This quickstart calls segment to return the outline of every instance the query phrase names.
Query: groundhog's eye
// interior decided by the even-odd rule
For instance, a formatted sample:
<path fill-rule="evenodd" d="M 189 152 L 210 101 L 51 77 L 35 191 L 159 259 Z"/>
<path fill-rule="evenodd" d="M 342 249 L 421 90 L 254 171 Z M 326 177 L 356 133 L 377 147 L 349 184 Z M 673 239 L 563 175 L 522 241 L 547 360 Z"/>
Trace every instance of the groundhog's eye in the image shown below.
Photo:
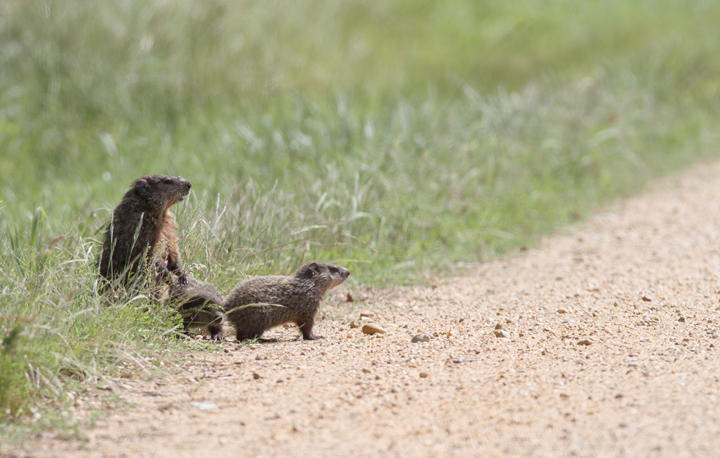
<path fill-rule="evenodd" d="M 163 179 L 163 183 L 166 184 L 172 184 L 173 182 L 173 180 L 169 179 Z"/>

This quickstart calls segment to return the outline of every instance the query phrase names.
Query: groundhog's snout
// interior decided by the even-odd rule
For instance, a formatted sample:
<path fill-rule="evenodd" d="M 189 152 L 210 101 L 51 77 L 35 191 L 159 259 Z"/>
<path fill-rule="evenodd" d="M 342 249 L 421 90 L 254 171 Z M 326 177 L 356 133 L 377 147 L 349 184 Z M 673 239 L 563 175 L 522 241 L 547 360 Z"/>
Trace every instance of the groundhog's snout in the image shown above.
<path fill-rule="evenodd" d="M 334 266 L 330 269 L 331 271 L 331 276 L 332 280 L 329 288 L 331 289 L 341 284 L 346 281 L 350 274 L 349 269 L 339 266 Z"/>
<path fill-rule="evenodd" d="M 180 178 L 180 185 L 178 190 L 179 196 L 179 200 L 182 201 L 184 196 L 187 196 L 191 187 L 191 182 L 188 180 Z"/>

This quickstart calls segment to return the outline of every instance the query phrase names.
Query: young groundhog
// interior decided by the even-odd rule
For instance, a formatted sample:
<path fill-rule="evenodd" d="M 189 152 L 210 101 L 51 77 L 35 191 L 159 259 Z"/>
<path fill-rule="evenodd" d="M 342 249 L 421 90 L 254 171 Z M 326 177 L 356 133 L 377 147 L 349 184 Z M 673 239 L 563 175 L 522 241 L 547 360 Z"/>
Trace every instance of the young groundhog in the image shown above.
<path fill-rule="evenodd" d="M 239 284 L 226 299 L 224 306 L 227 318 L 234 327 L 238 341 L 261 337 L 265 330 L 289 322 L 297 324 L 305 340 L 314 340 L 318 338 L 312 331 L 315 317 L 321 301 L 328 290 L 344 282 L 351 273 L 348 269 L 334 264 L 312 261 L 303 265 L 291 276 L 268 276 L 251 279 Z"/>
<path fill-rule="evenodd" d="M 156 264 L 158 271 L 157 280 L 164 280 L 171 271 L 179 276 L 181 282 L 185 282 L 185 277 L 181 267 L 174 215 L 168 211 L 169 207 L 183 200 L 188 194 L 192 184 L 184 178 L 162 175 L 147 175 L 136 180 L 131 184 L 131 188 L 123 197 L 121 202 L 113 211 L 113 216 L 105 231 L 103 245 L 99 267 L 99 274 L 107 280 L 106 287 L 113 283 L 127 285 L 135 281 L 139 272 L 146 267 L 147 260 L 151 260 L 160 245 L 165 245 Z"/>
<path fill-rule="evenodd" d="M 186 278 L 185 284 L 174 280 L 169 291 L 169 301 L 177 306 L 183 318 L 184 332 L 187 336 L 190 327 L 200 327 L 208 330 L 213 341 L 223 341 L 222 319 L 224 315 L 222 311 L 223 298 L 219 290 L 211 285 L 192 278 Z"/>

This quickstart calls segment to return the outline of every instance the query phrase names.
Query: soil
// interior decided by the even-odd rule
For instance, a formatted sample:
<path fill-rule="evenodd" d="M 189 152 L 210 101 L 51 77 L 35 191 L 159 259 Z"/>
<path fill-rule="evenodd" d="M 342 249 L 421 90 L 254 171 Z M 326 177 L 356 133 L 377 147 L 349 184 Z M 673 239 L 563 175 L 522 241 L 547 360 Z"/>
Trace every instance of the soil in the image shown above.
<path fill-rule="evenodd" d="M 620 202 L 578 227 L 571 228 L 514 258 L 466 266 L 462 275 L 427 286 L 386 289 L 339 288 L 323 303 L 316 331 L 324 341 L 298 341 L 296 327 L 280 328 L 265 335 L 282 341 L 242 347 L 227 340 L 220 351 L 192 353 L 182 367 L 167 371 L 176 375 L 146 380 L 123 380 L 116 393 L 130 405 L 115 409 L 92 429 L 80 431 L 85 440 L 65 439 L 63 433 L 47 434 L 0 453 L 9 456 L 58 457 L 190 457 L 210 455 L 253 457 L 309 456 L 320 457 L 528 456 L 547 457 L 708 457 L 720 455 L 720 263 L 720 161 L 656 182 L 645 195 Z M 364 335 L 362 324 L 372 322 L 388 331 L 384 334 Z M 429 335 L 429 342 L 410 342 L 420 332 Z M 370 311 L 374 316 L 360 318 L 361 311 Z M 356 301 L 347 302 L 349 291 Z"/>

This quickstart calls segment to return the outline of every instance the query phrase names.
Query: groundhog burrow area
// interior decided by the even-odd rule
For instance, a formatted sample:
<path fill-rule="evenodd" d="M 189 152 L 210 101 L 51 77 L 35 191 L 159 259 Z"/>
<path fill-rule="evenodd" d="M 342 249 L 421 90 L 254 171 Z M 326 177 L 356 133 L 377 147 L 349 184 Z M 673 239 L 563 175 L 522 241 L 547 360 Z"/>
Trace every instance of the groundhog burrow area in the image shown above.
<path fill-rule="evenodd" d="M 111 378 L 73 393 L 72 418 L 79 422 L 78 430 L 40 434 L 14 449 L 0 442 L 0 456 L 47 458 L 120 456 L 161 458 L 196 457 L 211 452 L 226 456 L 281 457 L 291 456 L 428 457 L 716 457 L 720 448 L 720 235 L 720 162 L 713 162 L 658 183 L 649 194 L 614 205 L 580 227 L 570 228 L 515 257 L 462 266 L 457 277 L 428 279 L 431 284 L 391 288 L 352 287 L 353 303 L 343 285 L 329 292 L 312 329 L 324 340 L 293 340 L 298 335 L 296 323 L 278 327 L 263 334 L 280 342 L 237 345 L 231 337 L 220 343 L 198 346 L 200 351 L 162 357 L 164 365 L 132 378 Z M 371 321 L 386 331 L 368 335 L 361 330 Z M 108 397 L 118 400 L 100 416 L 96 413 Z"/>
<path fill-rule="evenodd" d="M 260 338 L 266 330 L 288 323 L 296 324 L 304 340 L 319 339 L 312 331 L 320 303 L 327 292 L 347 279 L 351 272 L 344 267 L 325 262 L 311 261 L 304 264 L 292 276 L 262 276 L 242 282 L 225 298 L 216 286 L 187 277 L 182 267 L 176 221 L 169 208 L 183 200 L 191 188 L 191 182 L 180 177 L 161 175 L 146 175 L 134 181 L 112 214 L 112 219 L 106 228 L 99 263 L 99 273 L 102 291 L 120 288 L 151 289 L 151 296 L 166 300 L 162 293 L 162 284 L 169 285 L 167 302 L 177 308 L 183 319 L 183 334 L 188 335 L 192 328 L 209 333 L 212 340 L 218 342 L 223 340 L 223 323 L 227 321 L 235 329 L 237 341 Z"/>

